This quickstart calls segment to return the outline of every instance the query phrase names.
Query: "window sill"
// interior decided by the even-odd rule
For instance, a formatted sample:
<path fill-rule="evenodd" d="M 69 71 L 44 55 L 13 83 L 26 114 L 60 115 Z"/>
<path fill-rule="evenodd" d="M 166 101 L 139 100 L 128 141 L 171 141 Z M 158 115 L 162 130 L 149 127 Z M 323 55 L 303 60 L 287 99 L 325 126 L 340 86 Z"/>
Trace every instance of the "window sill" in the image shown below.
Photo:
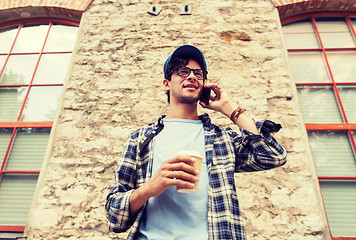
<path fill-rule="evenodd" d="M 8 233 L 0 232 L 0 240 L 17 240 L 26 239 L 26 235 L 25 237 L 24 233 L 10 233 L 10 232 Z"/>

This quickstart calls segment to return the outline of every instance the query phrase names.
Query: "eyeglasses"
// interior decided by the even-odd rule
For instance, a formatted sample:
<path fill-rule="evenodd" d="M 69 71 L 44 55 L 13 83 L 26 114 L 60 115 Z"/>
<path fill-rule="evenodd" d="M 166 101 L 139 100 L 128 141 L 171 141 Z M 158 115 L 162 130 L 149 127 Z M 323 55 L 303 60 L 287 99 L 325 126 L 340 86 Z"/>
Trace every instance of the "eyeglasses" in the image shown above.
<path fill-rule="evenodd" d="M 191 69 L 188 67 L 180 67 L 175 69 L 172 71 L 177 70 L 177 74 L 181 77 L 188 77 L 190 74 L 192 70 L 195 76 L 198 80 L 204 80 L 206 75 L 205 71 L 201 69 Z"/>

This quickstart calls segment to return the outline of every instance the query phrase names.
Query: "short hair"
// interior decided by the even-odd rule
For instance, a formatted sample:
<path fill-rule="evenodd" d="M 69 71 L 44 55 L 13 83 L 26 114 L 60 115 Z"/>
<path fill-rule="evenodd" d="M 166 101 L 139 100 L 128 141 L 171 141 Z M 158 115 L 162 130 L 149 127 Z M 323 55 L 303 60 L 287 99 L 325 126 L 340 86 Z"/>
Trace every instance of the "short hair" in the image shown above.
<path fill-rule="evenodd" d="M 167 76 L 166 74 L 165 78 L 170 81 L 171 79 L 171 75 L 173 74 L 174 70 L 180 67 L 184 67 L 184 66 L 188 65 L 189 61 L 189 59 L 187 58 L 176 58 L 172 60 L 171 60 L 167 66 Z"/>

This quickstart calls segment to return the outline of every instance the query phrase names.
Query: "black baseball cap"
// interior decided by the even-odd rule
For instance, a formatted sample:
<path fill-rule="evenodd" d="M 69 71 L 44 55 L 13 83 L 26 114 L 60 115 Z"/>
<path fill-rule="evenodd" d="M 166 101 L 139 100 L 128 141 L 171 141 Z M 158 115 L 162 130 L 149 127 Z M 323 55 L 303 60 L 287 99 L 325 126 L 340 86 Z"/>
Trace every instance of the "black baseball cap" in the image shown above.
<path fill-rule="evenodd" d="M 193 59 L 198 62 L 201 67 L 207 72 L 207 66 L 203 53 L 197 47 L 190 45 L 183 45 L 179 47 L 169 56 L 164 65 L 164 76 L 166 77 L 167 73 L 168 75 L 167 68 L 167 67 L 171 60 L 180 57 Z"/>

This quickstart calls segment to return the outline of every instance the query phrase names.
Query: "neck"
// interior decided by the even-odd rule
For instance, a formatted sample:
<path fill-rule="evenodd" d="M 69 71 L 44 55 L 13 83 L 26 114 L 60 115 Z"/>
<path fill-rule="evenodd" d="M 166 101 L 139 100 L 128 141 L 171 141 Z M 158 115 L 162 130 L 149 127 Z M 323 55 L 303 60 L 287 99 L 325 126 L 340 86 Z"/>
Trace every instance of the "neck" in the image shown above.
<path fill-rule="evenodd" d="M 172 118 L 182 119 L 199 120 L 198 114 L 197 111 L 197 104 L 189 104 L 181 103 L 177 104 L 171 103 L 169 107 L 169 108 L 168 112 L 166 116 L 167 119 Z"/>

